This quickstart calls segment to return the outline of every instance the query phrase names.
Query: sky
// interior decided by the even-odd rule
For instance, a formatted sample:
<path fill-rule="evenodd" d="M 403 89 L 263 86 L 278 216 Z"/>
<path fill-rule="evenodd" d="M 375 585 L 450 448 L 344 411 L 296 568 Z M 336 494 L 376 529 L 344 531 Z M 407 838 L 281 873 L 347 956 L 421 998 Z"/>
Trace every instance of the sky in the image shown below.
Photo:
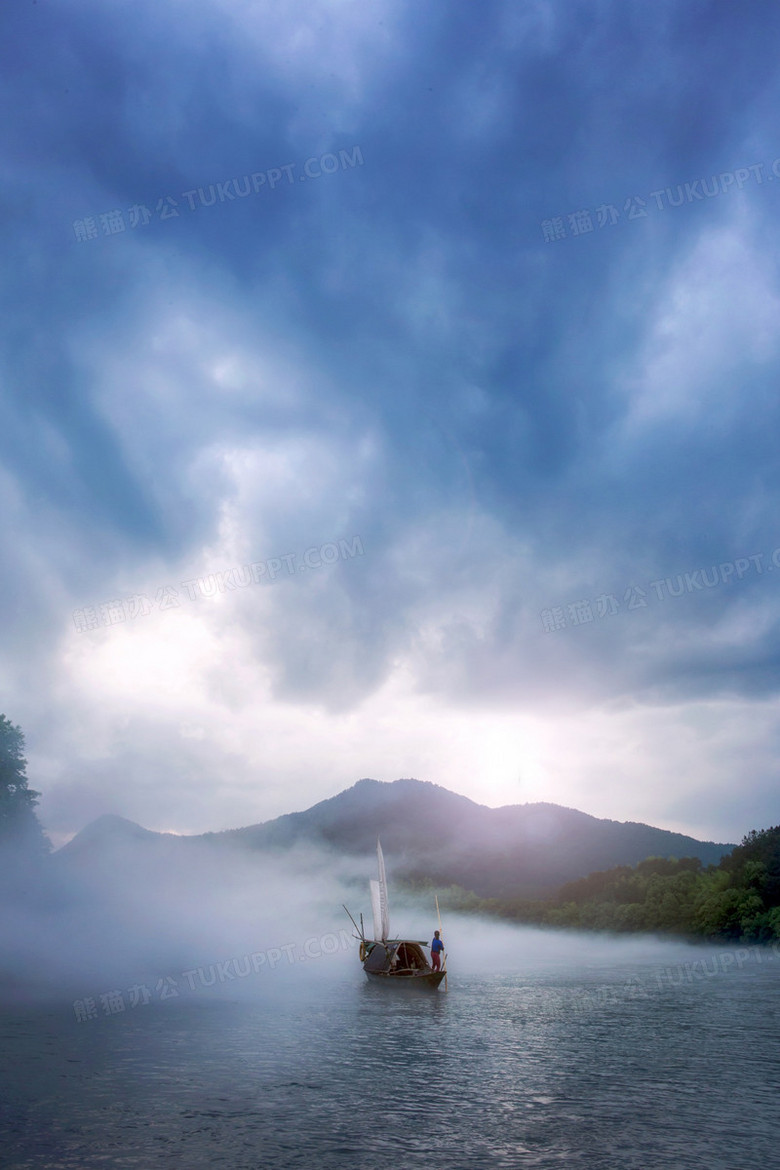
<path fill-rule="evenodd" d="M 542 800 L 727 842 L 779 821 L 780 545 L 778 456 L 780 353 L 778 65 L 776 4 L 598 2 L 271 0 L 6 0 L 1 15 L 3 253 L 0 364 L 0 710 L 23 729 L 41 820 L 56 845 L 105 812 L 185 835 L 256 823 L 328 798 L 364 777 L 426 779 L 491 806 Z"/>

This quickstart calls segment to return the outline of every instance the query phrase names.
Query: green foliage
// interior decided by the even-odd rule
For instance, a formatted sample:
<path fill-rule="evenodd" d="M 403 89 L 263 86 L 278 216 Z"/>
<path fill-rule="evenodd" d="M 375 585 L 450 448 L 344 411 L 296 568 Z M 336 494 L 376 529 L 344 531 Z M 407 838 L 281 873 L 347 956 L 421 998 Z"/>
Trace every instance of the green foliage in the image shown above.
<path fill-rule="evenodd" d="M 759 892 L 768 908 L 780 907 L 780 825 L 760 831 L 752 830 L 722 863 L 727 872 L 733 874 L 738 884 L 747 886 L 751 881 L 755 889 Z"/>
<path fill-rule="evenodd" d="M 4 715 L 0 715 L 0 847 L 15 843 L 48 852 L 50 845 L 41 828 L 34 810 L 40 794 L 29 788 L 26 775 L 27 762 L 24 755 L 24 737 L 20 728 L 12 724 Z"/>
<path fill-rule="evenodd" d="M 562 927 L 622 932 L 649 931 L 712 939 L 767 943 L 780 939 L 780 827 L 750 832 L 736 849 L 716 866 L 703 867 L 698 858 L 649 857 L 635 866 L 618 866 L 564 885 L 553 899 L 543 902 L 501 901 L 497 912 L 518 921 Z"/>

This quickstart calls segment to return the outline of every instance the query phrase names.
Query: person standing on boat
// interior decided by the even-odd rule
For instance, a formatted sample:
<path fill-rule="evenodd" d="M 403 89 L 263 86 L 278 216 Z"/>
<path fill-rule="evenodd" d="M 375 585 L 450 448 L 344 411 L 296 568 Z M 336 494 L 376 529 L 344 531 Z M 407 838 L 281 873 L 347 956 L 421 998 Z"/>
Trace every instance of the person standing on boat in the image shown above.
<path fill-rule="evenodd" d="M 434 971 L 439 971 L 441 968 L 441 954 L 444 949 L 444 945 L 441 939 L 439 930 L 435 930 L 434 937 L 430 945 L 431 949 L 431 966 Z"/>

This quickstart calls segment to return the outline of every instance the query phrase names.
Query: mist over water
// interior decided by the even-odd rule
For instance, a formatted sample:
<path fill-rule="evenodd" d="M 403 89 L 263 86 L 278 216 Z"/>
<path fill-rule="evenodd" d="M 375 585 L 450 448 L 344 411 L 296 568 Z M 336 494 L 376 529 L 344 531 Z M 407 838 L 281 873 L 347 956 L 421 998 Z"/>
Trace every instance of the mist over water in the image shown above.
<path fill-rule="evenodd" d="M 709 977 L 686 979 L 683 972 L 700 949 L 658 944 L 630 949 L 604 939 L 582 948 L 582 939 L 459 921 L 451 931 L 449 991 L 418 993 L 368 984 L 355 955 L 338 952 L 317 962 L 283 965 L 226 988 L 222 986 L 78 1024 L 67 1004 L 31 1005 L 0 1016 L 0 1040 L 14 1075 L 3 1094 L 5 1164 L 15 1170 L 161 1166 L 263 1168 L 267 1166 L 384 1170 L 428 1158 L 465 1170 L 477 1166 L 666 1170 L 671 1167 L 771 1166 L 776 1146 L 772 1124 L 780 1081 L 776 1006 L 778 961 L 767 954 L 732 963 Z M 510 943 L 517 942 L 515 969 L 511 970 Z"/>
<path fill-rule="evenodd" d="M 273 971 L 281 963 L 288 967 L 301 953 L 306 961 L 358 944 L 349 938 L 353 928 L 340 906 L 359 874 L 337 856 L 311 850 L 262 855 L 207 842 L 176 839 L 161 842 L 155 838 L 140 841 L 112 840 L 81 856 L 54 855 L 49 865 L 29 874 L 23 888 L 0 908 L 0 928 L 4 942 L 1 967 L 7 990 L 11 986 L 17 996 L 57 999 L 203 968 L 205 977 L 197 981 L 199 988 L 209 982 L 209 966 L 223 964 L 217 983 L 232 982 L 249 974 L 257 975 Z M 191 991 L 192 979 L 183 984 Z"/>
<path fill-rule="evenodd" d="M 371 862 L 311 848 L 259 853 L 202 840 L 148 837 L 132 839 L 122 832 L 74 854 L 56 854 L 47 866 L 25 870 L 10 865 L 3 879 L 7 895 L 0 909 L 2 987 L 7 1001 L 88 1002 L 82 1014 L 88 1021 L 175 999 L 236 998 L 259 1001 L 285 994 L 286 987 L 354 977 L 362 981 L 353 926 L 341 906 L 344 902 L 358 920 L 363 913 L 368 937 L 372 932 L 368 890 Z M 756 950 L 724 949 L 647 936 L 612 936 L 531 928 L 445 912 L 444 937 L 452 979 L 519 977 L 546 980 L 549 987 L 572 980 L 591 985 L 601 978 L 668 982 L 726 975 L 756 961 Z M 390 905 L 390 933 L 429 942 L 438 923 L 433 897 L 395 895 Z M 765 964 L 777 957 L 768 949 Z"/>
<path fill-rule="evenodd" d="M 520 927 L 463 915 L 443 915 L 449 990 L 422 994 L 367 982 L 342 902 L 369 917 L 366 863 L 311 850 L 262 856 L 190 841 L 125 843 L 77 859 L 54 858 L 49 875 L 27 876 L 1 911 L 6 1002 L 0 1020 L 5 1069 L 2 1097 L 3 1163 L 17 1170 L 171 1166 L 298 1167 L 381 1170 L 419 1159 L 442 1159 L 450 1166 L 633 1168 L 724 1167 L 771 1164 L 775 1145 L 769 1124 L 780 1088 L 777 993 L 780 953 L 756 948 L 698 946 L 650 937 L 612 937 Z M 396 897 L 390 907 L 392 932 L 429 941 L 438 922 L 428 899 Z"/>

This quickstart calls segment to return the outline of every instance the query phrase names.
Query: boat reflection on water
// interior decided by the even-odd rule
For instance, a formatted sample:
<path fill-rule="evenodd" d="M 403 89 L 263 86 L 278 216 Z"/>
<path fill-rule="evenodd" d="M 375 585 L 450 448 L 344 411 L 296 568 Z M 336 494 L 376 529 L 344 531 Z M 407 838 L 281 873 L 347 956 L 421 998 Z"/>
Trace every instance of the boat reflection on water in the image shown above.
<path fill-rule="evenodd" d="M 423 948 L 428 948 L 429 944 L 423 941 L 394 938 L 390 938 L 385 866 L 380 843 L 377 839 L 378 879 L 370 882 L 374 929 L 374 939 L 365 938 L 362 913 L 358 925 L 348 910 L 346 911 L 358 932 L 356 936 L 360 941 L 360 961 L 369 980 L 398 986 L 402 985 L 436 990 L 443 980 L 446 988 L 446 953 L 441 969 L 434 969 Z"/>

